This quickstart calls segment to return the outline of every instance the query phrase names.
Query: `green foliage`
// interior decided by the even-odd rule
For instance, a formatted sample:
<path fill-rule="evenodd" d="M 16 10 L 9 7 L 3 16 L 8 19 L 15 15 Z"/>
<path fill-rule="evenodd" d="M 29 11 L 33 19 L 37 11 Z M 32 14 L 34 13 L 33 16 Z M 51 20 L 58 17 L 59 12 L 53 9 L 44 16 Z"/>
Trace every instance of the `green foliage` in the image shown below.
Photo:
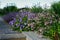
<path fill-rule="evenodd" d="M 55 35 L 56 27 L 54 24 L 53 26 L 49 26 L 51 27 L 45 29 L 43 35 L 48 36 L 53 39 Z"/>
<path fill-rule="evenodd" d="M 26 15 L 22 20 L 24 22 L 26 22 L 28 20 Z"/>
<path fill-rule="evenodd" d="M 48 12 L 52 14 L 53 13 L 54 13 L 53 9 L 51 7 L 49 10 L 48 8 Z"/>
<path fill-rule="evenodd" d="M 7 13 L 12 12 L 13 12 L 17 11 L 17 7 L 15 6 L 8 6 L 3 8 L 3 12 L 7 14 Z"/>
<path fill-rule="evenodd" d="M 58 32 L 60 38 L 60 23 L 58 26 Z"/>
<path fill-rule="evenodd" d="M 54 40 L 55 34 L 57 29 L 57 30 L 57 32 L 58 32 L 59 36 L 60 37 L 60 24 L 59 23 L 54 23 L 51 25 L 47 27 L 46 27 L 46 29 L 44 30 L 43 35 L 47 36 L 48 37 Z M 58 28 L 55 28 L 58 27 Z M 58 30 L 57 30 L 58 29 Z"/>
<path fill-rule="evenodd" d="M 39 13 L 40 11 L 40 13 L 44 10 L 39 6 L 40 7 L 33 6 L 31 10 L 31 12 L 35 13 Z"/>
<path fill-rule="evenodd" d="M 58 3 L 53 3 L 51 6 L 51 7 L 56 14 L 60 15 L 60 2 L 56 2 Z"/>
<path fill-rule="evenodd" d="M 2 16 L 4 14 L 2 9 L 0 9 L 0 16 Z"/>
<path fill-rule="evenodd" d="M 16 12 L 18 10 L 16 6 L 6 6 L 8 7 L 4 7 L 3 9 L 0 9 L 0 15 L 4 15 L 9 13 L 12 12 Z"/>

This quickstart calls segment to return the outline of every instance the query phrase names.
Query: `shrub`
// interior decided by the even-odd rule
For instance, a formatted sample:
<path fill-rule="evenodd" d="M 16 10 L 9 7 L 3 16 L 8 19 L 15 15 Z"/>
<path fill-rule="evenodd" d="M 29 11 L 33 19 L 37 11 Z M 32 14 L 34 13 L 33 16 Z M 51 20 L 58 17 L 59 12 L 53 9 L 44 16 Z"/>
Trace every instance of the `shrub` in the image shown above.
<path fill-rule="evenodd" d="M 40 13 L 44 10 L 39 6 L 40 7 L 33 6 L 31 10 L 31 12 L 35 13 L 39 13 L 40 11 Z"/>

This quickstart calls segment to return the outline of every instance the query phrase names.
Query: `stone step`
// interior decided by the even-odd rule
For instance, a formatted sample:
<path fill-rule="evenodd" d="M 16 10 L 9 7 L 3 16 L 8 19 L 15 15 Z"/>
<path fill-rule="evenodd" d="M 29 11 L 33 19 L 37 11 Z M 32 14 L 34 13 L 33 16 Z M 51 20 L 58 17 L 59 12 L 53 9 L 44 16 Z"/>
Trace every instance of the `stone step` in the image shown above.
<path fill-rule="evenodd" d="M 43 37 L 43 35 L 39 35 L 34 32 L 23 32 L 24 36 L 25 34 L 27 38 L 27 40 L 51 40 L 48 38 Z"/>
<path fill-rule="evenodd" d="M 24 34 L 20 33 L 21 34 L 0 34 L 0 40 L 26 40 L 26 36 Z"/>

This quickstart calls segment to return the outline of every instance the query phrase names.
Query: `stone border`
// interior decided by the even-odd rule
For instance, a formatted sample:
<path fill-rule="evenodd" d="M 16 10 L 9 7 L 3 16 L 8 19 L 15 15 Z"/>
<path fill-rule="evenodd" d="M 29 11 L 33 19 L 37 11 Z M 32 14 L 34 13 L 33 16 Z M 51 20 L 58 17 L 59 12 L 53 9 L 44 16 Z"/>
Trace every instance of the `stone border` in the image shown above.
<path fill-rule="evenodd" d="M 0 40 L 5 39 L 3 40 L 7 39 L 10 40 L 14 40 L 21 39 L 19 40 L 23 39 L 26 40 L 26 36 L 25 35 L 21 33 L 22 34 L 18 33 L 20 34 L 0 34 Z"/>

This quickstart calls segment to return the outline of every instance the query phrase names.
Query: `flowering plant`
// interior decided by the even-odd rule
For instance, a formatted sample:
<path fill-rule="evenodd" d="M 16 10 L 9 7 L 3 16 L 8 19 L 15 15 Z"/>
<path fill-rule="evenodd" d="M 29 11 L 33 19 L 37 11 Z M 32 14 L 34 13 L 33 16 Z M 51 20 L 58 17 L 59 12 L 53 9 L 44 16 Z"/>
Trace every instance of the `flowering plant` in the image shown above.
<path fill-rule="evenodd" d="M 19 14 L 15 16 L 17 17 L 13 18 L 13 20 L 8 23 L 12 26 L 13 30 L 16 30 L 21 32 L 22 31 L 30 31 L 35 30 L 34 27 L 34 23 L 32 23 L 36 20 L 30 20 L 28 19 L 33 19 L 35 16 L 31 13 L 26 12 L 22 12 L 19 16 Z M 30 22 L 29 23 L 29 21 L 30 21 Z"/>

